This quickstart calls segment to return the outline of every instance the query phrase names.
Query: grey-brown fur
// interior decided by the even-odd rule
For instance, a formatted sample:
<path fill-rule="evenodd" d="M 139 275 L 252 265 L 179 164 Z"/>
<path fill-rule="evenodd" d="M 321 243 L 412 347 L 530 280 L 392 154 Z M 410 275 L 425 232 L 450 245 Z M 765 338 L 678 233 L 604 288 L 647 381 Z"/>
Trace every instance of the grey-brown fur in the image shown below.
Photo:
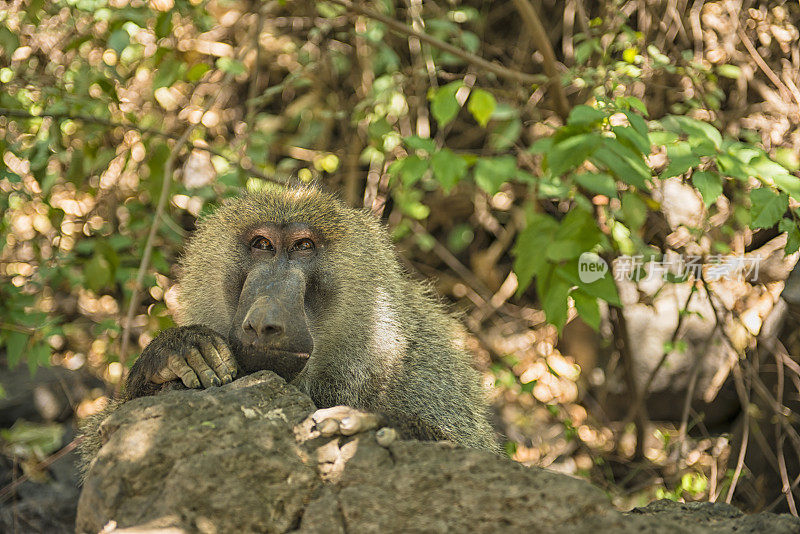
<path fill-rule="evenodd" d="M 409 278 L 400 267 L 385 228 L 368 213 L 348 208 L 333 197 L 313 188 L 283 190 L 274 188 L 226 201 L 217 211 L 199 223 L 195 236 L 189 241 L 183 261 L 180 281 L 181 325 L 204 325 L 226 337 L 230 331 L 237 300 L 230 283 L 243 259 L 237 243 L 244 229 L 269 221 L 278 225 L 300 221 L 320 229 L 328 239 L 324 254 L 324 274 L 320 281 L 329 289 L 327 302 L 311 329 L 315 348 L 304 370 L 291 382 L 310 396 L 319 408 L 342 404 L 381 414 L 406 437 L 421 439 L 446 439 L 469 447 L 497 450 L 495 435 L 488 421 L 486 403 L 477 372 L 470 366 L 470 356 L 463 346 L 464 330 L 422 284 Z"/>

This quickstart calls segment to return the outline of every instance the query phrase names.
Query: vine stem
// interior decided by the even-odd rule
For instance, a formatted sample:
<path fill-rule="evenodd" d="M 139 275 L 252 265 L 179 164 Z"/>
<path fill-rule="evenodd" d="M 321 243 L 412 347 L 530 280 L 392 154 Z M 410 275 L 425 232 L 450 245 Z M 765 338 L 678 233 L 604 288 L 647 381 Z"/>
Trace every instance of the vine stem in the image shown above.
<path fill-rule="evenodd" d="M 146 242 L 145 248 L 135 281 L 126 315 L 121 339 L 120 362 L 124 368 L 126 362 L 132 321 L 140 300 L 145 273 L 149 268 L 156 236 L 160 221 L 165 211 L 176 160 L 181 150 L 196 127 L 196 124 L 190 124 L 172 148 L 164 166 L 161 191 L 153 221 Z"/>

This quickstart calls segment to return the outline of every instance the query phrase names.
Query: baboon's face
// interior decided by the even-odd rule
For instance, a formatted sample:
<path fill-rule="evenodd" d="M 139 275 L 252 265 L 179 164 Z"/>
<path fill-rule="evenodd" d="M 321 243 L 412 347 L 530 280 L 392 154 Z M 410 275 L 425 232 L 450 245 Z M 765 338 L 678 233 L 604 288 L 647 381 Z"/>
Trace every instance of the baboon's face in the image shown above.
<path fill-rule="evenodd" d="M 240 247 L 247 250 L 239 281 L 235 315 L 229 336 L 242 344 L 242 361 L 238 363 L 248 372 L 266 368 L 274 369 L 286 379 L 291 380 L 304 368 L 314 349 L 313 320 L 318 314 L 316 309 L 320 304 L 319 274 L 326 247 L 325 239 L 319 231 L 304 223 L 292 223 L 285 225 L 266 223 L 245 231 L 240 237 Z"/>

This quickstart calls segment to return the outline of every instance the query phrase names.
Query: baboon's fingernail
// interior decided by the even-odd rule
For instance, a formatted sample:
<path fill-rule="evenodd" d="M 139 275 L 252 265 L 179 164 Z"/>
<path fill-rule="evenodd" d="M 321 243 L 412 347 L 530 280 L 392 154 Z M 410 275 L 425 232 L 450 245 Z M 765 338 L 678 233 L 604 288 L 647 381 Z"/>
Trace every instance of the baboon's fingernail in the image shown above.
<path fill-rule="evenodd" d="M 376 439 L 379 445 L 383 447 L 387 447 L 397 439 L 397 434 L 396 430 L 392 428 L 385 427 L 378 430 L 376 434 Z"/>
<path fill-rule="evenodd" d="M 219 378 L 218 377 L 214 377 L 211 381 L 213 386 L 220 386 L 221 383 Z"/>

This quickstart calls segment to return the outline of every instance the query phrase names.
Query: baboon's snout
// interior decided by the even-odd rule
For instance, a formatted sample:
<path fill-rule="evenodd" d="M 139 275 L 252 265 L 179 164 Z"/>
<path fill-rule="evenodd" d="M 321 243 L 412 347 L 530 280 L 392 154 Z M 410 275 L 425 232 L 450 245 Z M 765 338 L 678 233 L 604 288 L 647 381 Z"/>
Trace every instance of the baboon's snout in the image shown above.
<path fill-rule="evenodd" d="M 281 273 L 269 273 L 271 277 L 254 275 L 249 276 L 243 288 L 240 303 L 239 317 L 243 316 L 239 328 L 236 328 L 236 336 L 244 344 L 266 352 L 294 353 L 299 357 L 308 357 L 313 350 L 313 344 L 304 307 L 305 289 L 305 277 L 299 269 L 287 269 Z"/>

